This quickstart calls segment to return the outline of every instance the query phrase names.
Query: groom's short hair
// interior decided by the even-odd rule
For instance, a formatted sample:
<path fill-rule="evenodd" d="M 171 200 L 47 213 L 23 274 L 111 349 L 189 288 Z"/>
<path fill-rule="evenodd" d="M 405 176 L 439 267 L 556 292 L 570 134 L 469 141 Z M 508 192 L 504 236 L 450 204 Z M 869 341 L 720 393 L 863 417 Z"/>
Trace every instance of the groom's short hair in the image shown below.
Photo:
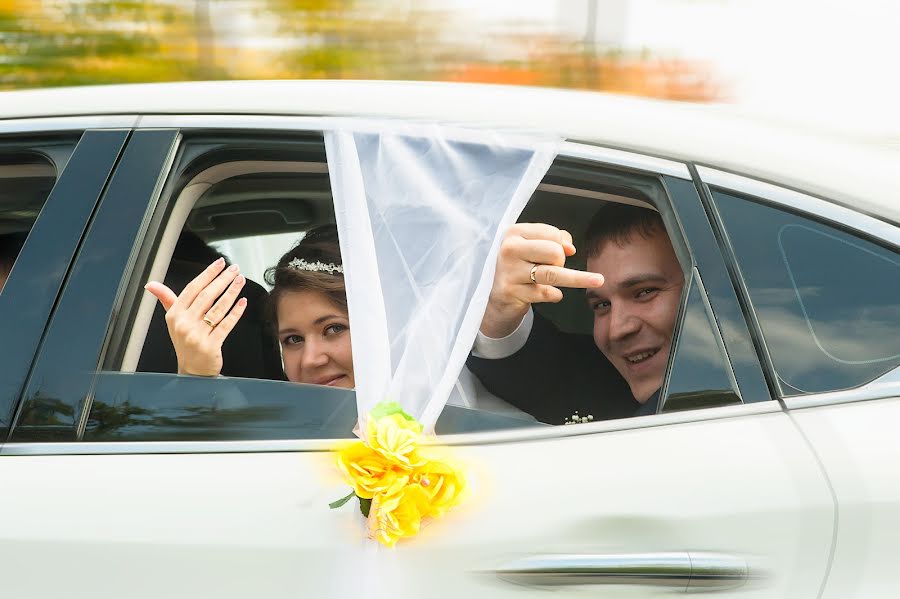
<path fill-rule="evenodd" d="M 666 233 L 665 228 L 659 213 L 655 210 L 621 203 L 609 202 L 598 210 L 591 219 L 585 234 L 585 244 L 588 258 L 596 256 L 608 241 L 613 241 L 621 247 L 629 243 L 632 235 L 638 234 L 645 238 L 650 238 L 660 232 Z"/>

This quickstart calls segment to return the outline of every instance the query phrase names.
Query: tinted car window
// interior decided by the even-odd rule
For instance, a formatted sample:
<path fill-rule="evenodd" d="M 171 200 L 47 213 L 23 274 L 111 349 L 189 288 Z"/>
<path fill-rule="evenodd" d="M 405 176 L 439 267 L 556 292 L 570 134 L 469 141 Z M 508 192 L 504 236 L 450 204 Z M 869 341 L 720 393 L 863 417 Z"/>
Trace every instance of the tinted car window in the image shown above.
<path fill-rule="evenodd" d="M 29 232 L 48 196 L 56 180 L 56 169 L 50 161 L 33 154 L 0 154 L 0 293 Z"/>
<path fill-rule="evenodd" d="M 866 383 L 895 368 L 900 362 L 900 257 L 897 252 L 835 227 L 801 216 L 719 191 L 713 191 L 785 395 L 792 395 L 847 389 Z"/>
<path fill-rule="evenodd" d="M 676 338 L 671 370 L 666 386 L 665 399 L 661 411 L 666 412 L 741 403 L 733 373 L 713 316 L 698 276 L 695 272 L 687 294 L 687 301 Z"/>
<path fill-rule="evenodd" d="M 304 384 L 236 378 L 208 378 L 145 373 L 103 373 L 98 376 L 94 398 L 83 436 L 83 441 L 180 441 L 302 439 L 330 439 L 351 437 L 357 418 L 355 392 L 351 390 Z M 438 433 L 470 432 L 522 427 L 523 421 L 519 418 L 448 405 L 435 425 Z"/>
<path fill-rule="evenodd" d="M 109 136 L 84 135 L 85 143 L 81 145 L 77 134 L 67 133 L 63 135 L 39 135 L 30 139 L 14 135 L 0 136 L 0 300 L 0 388 L 0 443 L 4 438 L 11 423 L 37 347 L 85 223 L 99 193 L 90 169 L 116 151 L 103 144 Z M 76 143 L 85 149 L 73 158 Z M 104 182 L 105 173 L 98 176 Z"/>

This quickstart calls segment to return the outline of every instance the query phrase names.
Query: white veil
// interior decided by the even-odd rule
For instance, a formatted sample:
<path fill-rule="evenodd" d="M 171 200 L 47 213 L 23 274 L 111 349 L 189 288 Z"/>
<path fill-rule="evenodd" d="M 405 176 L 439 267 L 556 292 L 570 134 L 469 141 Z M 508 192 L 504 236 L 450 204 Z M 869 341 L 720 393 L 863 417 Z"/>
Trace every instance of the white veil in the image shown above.
<path fill-rule="evenodd" d="M 397 401 L 430 432 L 448 400 L 476 336 L 492 284 L 498 246 L 507 227 L 515 221 L 557 154 L 558 141 L 437 126 L 351 120 L 339 121 L 324 135 L 347 290 L 360 430 L 365 431 L 365 417 L 373 406 L 385 399 Z"/>

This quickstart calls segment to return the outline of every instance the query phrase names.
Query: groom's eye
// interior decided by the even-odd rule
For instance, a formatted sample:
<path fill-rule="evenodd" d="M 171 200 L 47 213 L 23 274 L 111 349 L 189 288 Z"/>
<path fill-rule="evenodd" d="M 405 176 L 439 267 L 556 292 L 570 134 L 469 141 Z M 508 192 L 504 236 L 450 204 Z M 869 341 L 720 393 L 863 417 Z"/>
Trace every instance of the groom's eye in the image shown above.
<path fill-rule="evenodd" d="M 611 304 L 608 300 L 594 300 L 589 303 L 590 309 L 596 313 L 602 313 L 608 310 Z"/>

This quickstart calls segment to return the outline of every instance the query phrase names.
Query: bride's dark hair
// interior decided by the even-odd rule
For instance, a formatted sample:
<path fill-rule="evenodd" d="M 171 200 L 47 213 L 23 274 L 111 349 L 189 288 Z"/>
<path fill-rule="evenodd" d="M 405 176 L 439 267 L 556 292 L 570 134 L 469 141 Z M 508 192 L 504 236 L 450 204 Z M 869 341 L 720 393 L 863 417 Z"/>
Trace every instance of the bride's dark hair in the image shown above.
<path fill-rule="evenodd" d="M 290 266 L 290 262 L 299 258 L 309 263 L 321 262 L 341 267 L 342 263 L 336 225 L 330 224 L 319 226 L 309 230 L 295 246 L 281 257 L 276 265 L 265 271 L 265 282 L 272 286 L 268 301 L 267 314 L 271 323 L 277 328 L 277 305 L 280 298 L 285 292 L 311 291 L 321 293 L 342 310 L 347 311 L 346 293 L 343 274 L 336 272 L 303 270 Z"/>

